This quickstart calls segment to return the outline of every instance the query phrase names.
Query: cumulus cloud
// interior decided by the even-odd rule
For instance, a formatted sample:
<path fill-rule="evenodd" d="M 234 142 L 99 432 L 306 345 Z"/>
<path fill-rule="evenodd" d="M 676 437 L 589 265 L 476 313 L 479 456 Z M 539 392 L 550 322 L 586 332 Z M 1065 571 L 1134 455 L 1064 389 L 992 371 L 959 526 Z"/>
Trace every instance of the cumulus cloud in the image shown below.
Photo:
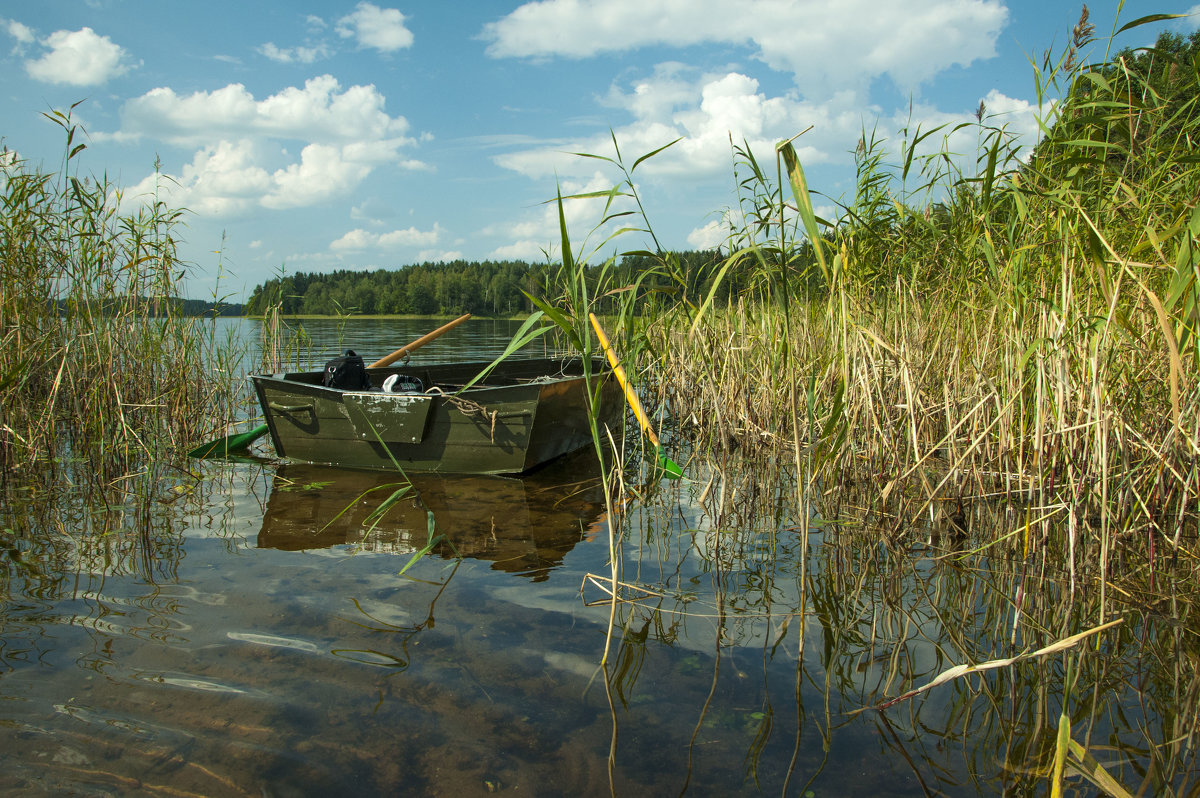
<path fill-rule="evenodd" d="M 880 123 L 880 131 L 903 129 L 929 131 L 941 126 L 940 132 L 923 140 L 916 148 L 918 158 L 944 152 L 963 174 L 974 174 L 979 167 L 977 162 L 981 137 L 991 135 L 981 131 L 976 124 L 975 109 L 946 111 L 924 104 L 916 104 L 909 110 L 893 115 Z M 1021 148 L 1021 158 L 1028 158 L 1040 136 L 1037 105 L 1027 101 L 1009 97 L 993 88 L 982 100 L 984 108 L 983 122 L 986 127 L 1003 129 L 1008 144 L 1018 144 Z M 903 145 L 898 136 L 884 146 L 894 153 L 898 151 Z M 1041 112 L 1052 113 L 1053 105 Z"/>
<path fill-rule="evenodd" d="M 380 234 L 367 231 L 360 228 L 348 232 L 331 244 L 330 249 L 334 251 L 363 251 L 373 249 L 393 249 L 417 246 L 428 247 L 438 243 L 443 232 L 442 228 L 436 222 L 431 230 L 422 231 L 414 227 Z"/>
<path fill-rule="evenodd" d="M 712 181 L 729 172 L 734 147 L 748 146 L 758 157 L 771 158 L 776 143 L 807 130 L 793 145 L 805 167 L 821 164 L 848 164 L 862 129 L 876 127 L 885 138 L 904 127 L 926 130 L 945 123 L 948 131 L 958 124 L 974 122 L 974 107 L 946 110 L 920 103 L 890 112 L 864 105 L 853 91 L 845 91 L 816 102 L 793 92 L 773 97 L 762 90 L 758 80 L 740 72 L 702 73 L 673 64 L 660 65 L 651 76 L 633 79 L 627 85 L 611 87 L 605 101 L 611 107 L 626 110 L 632 121 L 612 129 L 628 162 L 673 141 L 679 141 L 638 167 L 641 179 L 670 178 L 673 183 Z M 566 175 L 581 180 L 594 170 L 594 161 L 570 154 L 584 152 L 613 156 L 610 135 L 607 131 L 567 141 L 553 141 L 495 156 L 496 164 L 536 180 Z M 1029 145 L 1036 142 L 1039 131 L 1036 106 L 994 90 L 983 97 L 989 125 L 1005 127 L 1008 133 Z M 972 127 L 960 130 L 948 144 L 953 152 L 973 152 L 979 132 Z M 942 139 L 936 136 L 926 140 L 926 147 L 941 147 Z"/>
<path fill-rule="evenodd" d="M 368 2 L 359 2 L 354 11 L 338 20 L 336 30 L 341 37 L 355 39 L 360 47 L 372 48 L 384 53 L 411 47 L 414 37 L 405 25 L 405 16 L 397 9 L 385 9 Z"/>
<path fill-rule="evenodd" d="M 183 97 L 170 88 L 156 88 L 126 103 L 122 110 L 122 135 L 131 138 L 143 135 L 162 138 L 181 144 L 203 143 L 217 137 L 234 137 L 251 133 L 275 137 L 325 142 L 381 141 L 400 136 L 408 129 L 408 122 L 402 117 L 390 117 L 384 109 L 385 98 L 374 86 L 352 86 L 343 90 L 337 80 L 328 74 L 307 80 L 303 88 L 289 87 L 258 102 L 242 84 L 231 84 L 211 92 L 198 91 Z M 398 143 L 412 144 L 406 139 Z"/>
<path fill-rule="evenodd" d="M 35 79 L 45 82 L 81 86 L 100 85 L 128 71 L 129 67 L 125 62 L 127 55 L 123 49 L 106 36 L 99 35 L 88 26 L 76 31 L 59 30 L 53 33 L 41 43 L 49 50 L 39 58 L 27 61 L 25 67 L 28 74 Z"/>
<path fill-rule="evenodd" d="M 136 204 L 148 196 L 156 196 L 178 206 L 183 206 L 202 216 L 224 216 L 243 211 L 255 204 L 257 197 L 269 190 L 272 184 L 270 172 L 257 165 L 255 148 L 252 142 L 244 140 L 236 142 L 223 141 L 204 148 L 194 154 L 192 161 L 184 165 L 177 175 L 151 174 L 124 193 L 123 200 L 126 205 Z"/>
<path fill-rule="evenodd" d="M 808 136 L 796 146 L 806 164 L 828 161 L 836 142 L 856 133 L 862 121 L 849 95 L 839 95 L 820 105 L 794 96 L 770 97 L 760 90 L 758 80 L 741 73 L 687 75 L 673 64 L 646 78 L 635 80 L 629 88 L 612 87 L 606 102 L 627 109 L 634 121 L 613 130 L 623 152 L 633 158 L 680 138 L 678 142 L 639 167 L 640 174 L 686 180 L 708 180 L 729 170 L 731 145 L 749 144 L 754 150 L 771 149 L 779 139 L 787 138 L 816 123 L 825 131 L 821 137 Z M 568 142 L 558 142 L 497 156 L 496 164 L 538 180 L 556 174 L 578 176 L 591 172 L 594 164 L 569 153 L 582 152 L 611 155 L 611 140 L 607 133 Z"/>
<path fill-rule="evenodd" d="M 308 144 L 301 152 L 301 160 L 275 172 L 273 176 L 273 189 L 262 198 L 262 203 L 265 207 L 278 209 L 306 206 L 316 204 L 323 198 L 345 196 L 371 172 L 374 164 L 347 157 L 345 149 L 325 144 Z"/>
<path fill-rule="evenodd" d="M 15 20 L 6 20 L 0 17 L 0 24 L 13 39 L 17 42 L 13 52 L 18 53 L 23 52 L 25 45 L 32 44 L 35 40 L 34 31 L 27 26 Z"/>
<path fill-rule="evenodd" d="M 329 57 L 332 52 L 328 46 L 322 43 L 311 47 L 298 46 L 293 48 L 280 48 L 272 42 L 268 42 L 257 48 L 258 52 L 271 60 L 281 63 L 295 63 L 310 64 Z"/>
<path fill-rule="evenodd" d="M 730 227 L 722 221 L 713 220 L 699 228 L 694 229 L 687 236 L 686 240 L 691 247 L 698 250 L 706 250 L 713 249 L 725 242 L 730 232 Z"/>
<path fill-rule="evenodd" d="M 805 132 L 793 142 L 802 163 L 807 167 L 823 164 L 850 166 L 853 149 L 863 130 L 877 129 L 884 140 L 885 160 L 897 163 L 904 143 L 898 131 L 904 128 L 926 131 L 943 124 L 942 132 L 923 141 L 921 152 L 926 155 L 944 147 L 951 154 L 964 173 L 972 173 L 980 132 L 974 124 L 977 104 L 947 111 L 921 102 L 892 111 L 865 105 L 855 91 L 847 90 L 817 101 L 803 97 L 795 90 L 774 96 L 764 91 L 756 78 L 739 71 L 705 73 L 673 62 L 660 65 L 649 75 L 613 85 L 605 97 L 606 106 L 629 113 L 630 121 L 613 129 L 627 163 L 672 141 L 677 142 L 638 166 L 636 176 L 643 190 L 664 178 L 659 188 L 689 185 L 699 189 L 729 178 L 735 148 L 749 147 L 763 165 L 772 161 L 776 143 Z M 580 151 L 613 157 L 609 131 L 571 140 L 558 140 L 495 156 L 496 164 L 536 180 L 568 180 L 589 185 L 591 191 L 607 189 L 619 175 L 608 173 L 607 182 L 594 175 L 595 161 L 570 154 Z M 994 90 L 983 97 L 986 125 L 1003 128 L 1009 136 L 1030 147 L 1038 140 L 1037 106 Z M 506 231 L 509 244 L 494 250 L 491 257 L 539 258 L 548 245 L 557 241 L 557 221 L 550 208 L 540 217 L 530 217 Z M 707 219 L 681 231 L 690 246 L 705 249 L 724 244 L 732 229 L 742 226 L 736 206 L 719 219 Z M 582 209 L 585 220 L 571 231 L 574 240 L 600 218 L 599 209 Z M 825 218 L 837 218 L 833 205 L 824 208 Z"/>
<path fill-rule="evenodd" d="M 124 104 L 121 130 L 111 138 L 130 140 L 151 137 L 185 147 L 200 147 L 167 188 L 173 202 L 205 215 L 229 215 L 253 206 L 275 209 L 309 206 L 349 194 L 376 169 L 383 166 L 404 169 L 424 169 L 422 162 L 401 156 L 401 151 L 417 143 L 405 134 L 409 125 L 403 117 L 391 117 L 384 109 L 384 98 L 374 86 L 354 86 L 344 89 L 329 75 L 309 79 L 303 88 L 291 87 L 258 101 L 242 84 L 231 84 L 217 90 L 181 96 L 169 88 L 157 88 Z M 156 185 L 153 175 L 138 186 L 133 195 L 148 193 Z M 303 142 L 297 159 L 284 143 L 293 141 Z"/>
<path fill-rule="evenodd" d="M 508 221 L 484 227 L 477 233 L 483 238 L 497 238 L 511 242 L 489 251 L 488 257 L 494 259 L 521 259 L 541 262 L 548 255 L 558 257 L 561 240 L 557 203 L 546 203 L 529 212 L 517 222 Z M 578 258 L 592 260 L 592 248 L 607 240 L 617 225 L 613 224 L 600 229 L 594 229 L 605 204 L 605 198 L 583 198 L 564 200 L 564 214 L 575 254 Z M 604 191 L 611 187 L 611 177 L 597 171 L 593 171 L 581 179 L 565 178 L 560 181 L 560 188 L 564 196 Z"/>
<path fill-rule="evenodd" d="M 953 64 L 963 65 L 995 55 L 995 40 L 1008 17 L 1002 0 L 910 0 L 904 3 L 880 3 L 876 0 L 843 0 L 837 3 L 813 0 L 542 0 L 524 4 L 505 17 L 484 27 L 483 37 L 490 42 L 486 52 L 493 57 L 545 58 L 550 56 L 579 58 L 649 47 L 677 47 L 714 43 L 753 46 L 756 57 L 775 70 L 790 73 L 807 94 L 822 95 L 858 85 L 884 74 L 904 89 L 911 88 Z"/>

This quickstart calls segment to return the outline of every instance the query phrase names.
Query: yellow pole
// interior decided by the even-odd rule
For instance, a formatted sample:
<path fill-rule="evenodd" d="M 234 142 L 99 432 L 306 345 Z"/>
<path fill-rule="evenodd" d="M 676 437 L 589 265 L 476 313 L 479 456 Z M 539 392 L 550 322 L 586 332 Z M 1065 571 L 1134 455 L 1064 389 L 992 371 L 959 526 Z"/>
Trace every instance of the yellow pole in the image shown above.
<path fill-rule="evenodd" d="M 589 313 L 589 318 L 603 349 L 632 410 L 642 429 L 651 442 L 657 449 L 660 445 L 658 438 L 654 432 L 637 396 L 629 384 L 624 370 L 613 351 L 605 334 L 594 314 Z"/>

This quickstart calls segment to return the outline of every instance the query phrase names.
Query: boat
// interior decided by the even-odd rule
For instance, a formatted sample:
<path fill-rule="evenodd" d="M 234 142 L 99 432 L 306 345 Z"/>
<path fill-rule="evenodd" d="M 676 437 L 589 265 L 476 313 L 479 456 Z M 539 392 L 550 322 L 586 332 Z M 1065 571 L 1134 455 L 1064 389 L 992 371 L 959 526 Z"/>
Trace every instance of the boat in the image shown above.
<path fill-rule="evenodd" d="M 349 390 L 324 386 L 324 371 L 250 375 L 277 455 L 290 460 L 343 467 L 481 474 L 523 474 L 592 443 L 587 397 L 588 383 L 582 358 L 504 359 L 481 380 L 463 389 L 492 364 L 477 362 L 366 368 L 372 389 Z M 624 404 L 621 389 L 604 359 L 594 358 L 588 363 L 593 381 L 600 380 L 599 423 L 615 425 L 623 419 Z"/>

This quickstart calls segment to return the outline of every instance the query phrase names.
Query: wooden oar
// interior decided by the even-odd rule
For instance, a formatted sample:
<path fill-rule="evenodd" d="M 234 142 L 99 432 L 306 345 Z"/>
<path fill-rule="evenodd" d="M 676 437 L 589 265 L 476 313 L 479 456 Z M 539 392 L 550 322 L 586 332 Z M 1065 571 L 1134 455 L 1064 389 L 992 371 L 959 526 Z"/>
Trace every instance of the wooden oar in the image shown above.
<path fill-rule="evenodd" d="M 610 344 L 604 331 L 595 315 L 589 312 L 589 318 L 616 377 L 637 420 L 644 433 L 655 450 L 658 466 L 667 478 L 678 479 L 683 476 L 682 468 L 666 456 L 637 395 L 629 384 L 626 374 Z"/>
<path fill-rule="evenodd" d="M 389 365 L 444 334 L 470 318 L 471 314 L 467 313 L 420 338 L 411 343 L 372 363 L 366 368 L 381 368 Z"/>
<path fill-rule="evenodd" d="M 203 444 L 188 452 L 189 457 L 202 458 L 218 454 L 222 455 L 243 449 L 259 438 L 268 433 L 269 428 L 266 423 L 245 432 L 231 435 Z M 367 366 L 369 369 L 385 367 L 432 341 L 470 318 L 469 312 Z"/>

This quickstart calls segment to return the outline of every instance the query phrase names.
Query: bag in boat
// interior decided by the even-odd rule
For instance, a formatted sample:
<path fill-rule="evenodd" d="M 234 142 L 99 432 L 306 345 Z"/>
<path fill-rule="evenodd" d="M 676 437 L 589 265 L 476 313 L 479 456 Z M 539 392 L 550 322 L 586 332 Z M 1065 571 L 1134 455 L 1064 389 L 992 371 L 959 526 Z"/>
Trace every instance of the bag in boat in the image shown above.
<path fill-rule="evenodd" d="M 351 350 L 347 350 L 345 354 L 327 362 L 324 369 L 323 382 L 324 386 L 345 390 L 370 390 L 372 386 L 363 358 Z"/>

